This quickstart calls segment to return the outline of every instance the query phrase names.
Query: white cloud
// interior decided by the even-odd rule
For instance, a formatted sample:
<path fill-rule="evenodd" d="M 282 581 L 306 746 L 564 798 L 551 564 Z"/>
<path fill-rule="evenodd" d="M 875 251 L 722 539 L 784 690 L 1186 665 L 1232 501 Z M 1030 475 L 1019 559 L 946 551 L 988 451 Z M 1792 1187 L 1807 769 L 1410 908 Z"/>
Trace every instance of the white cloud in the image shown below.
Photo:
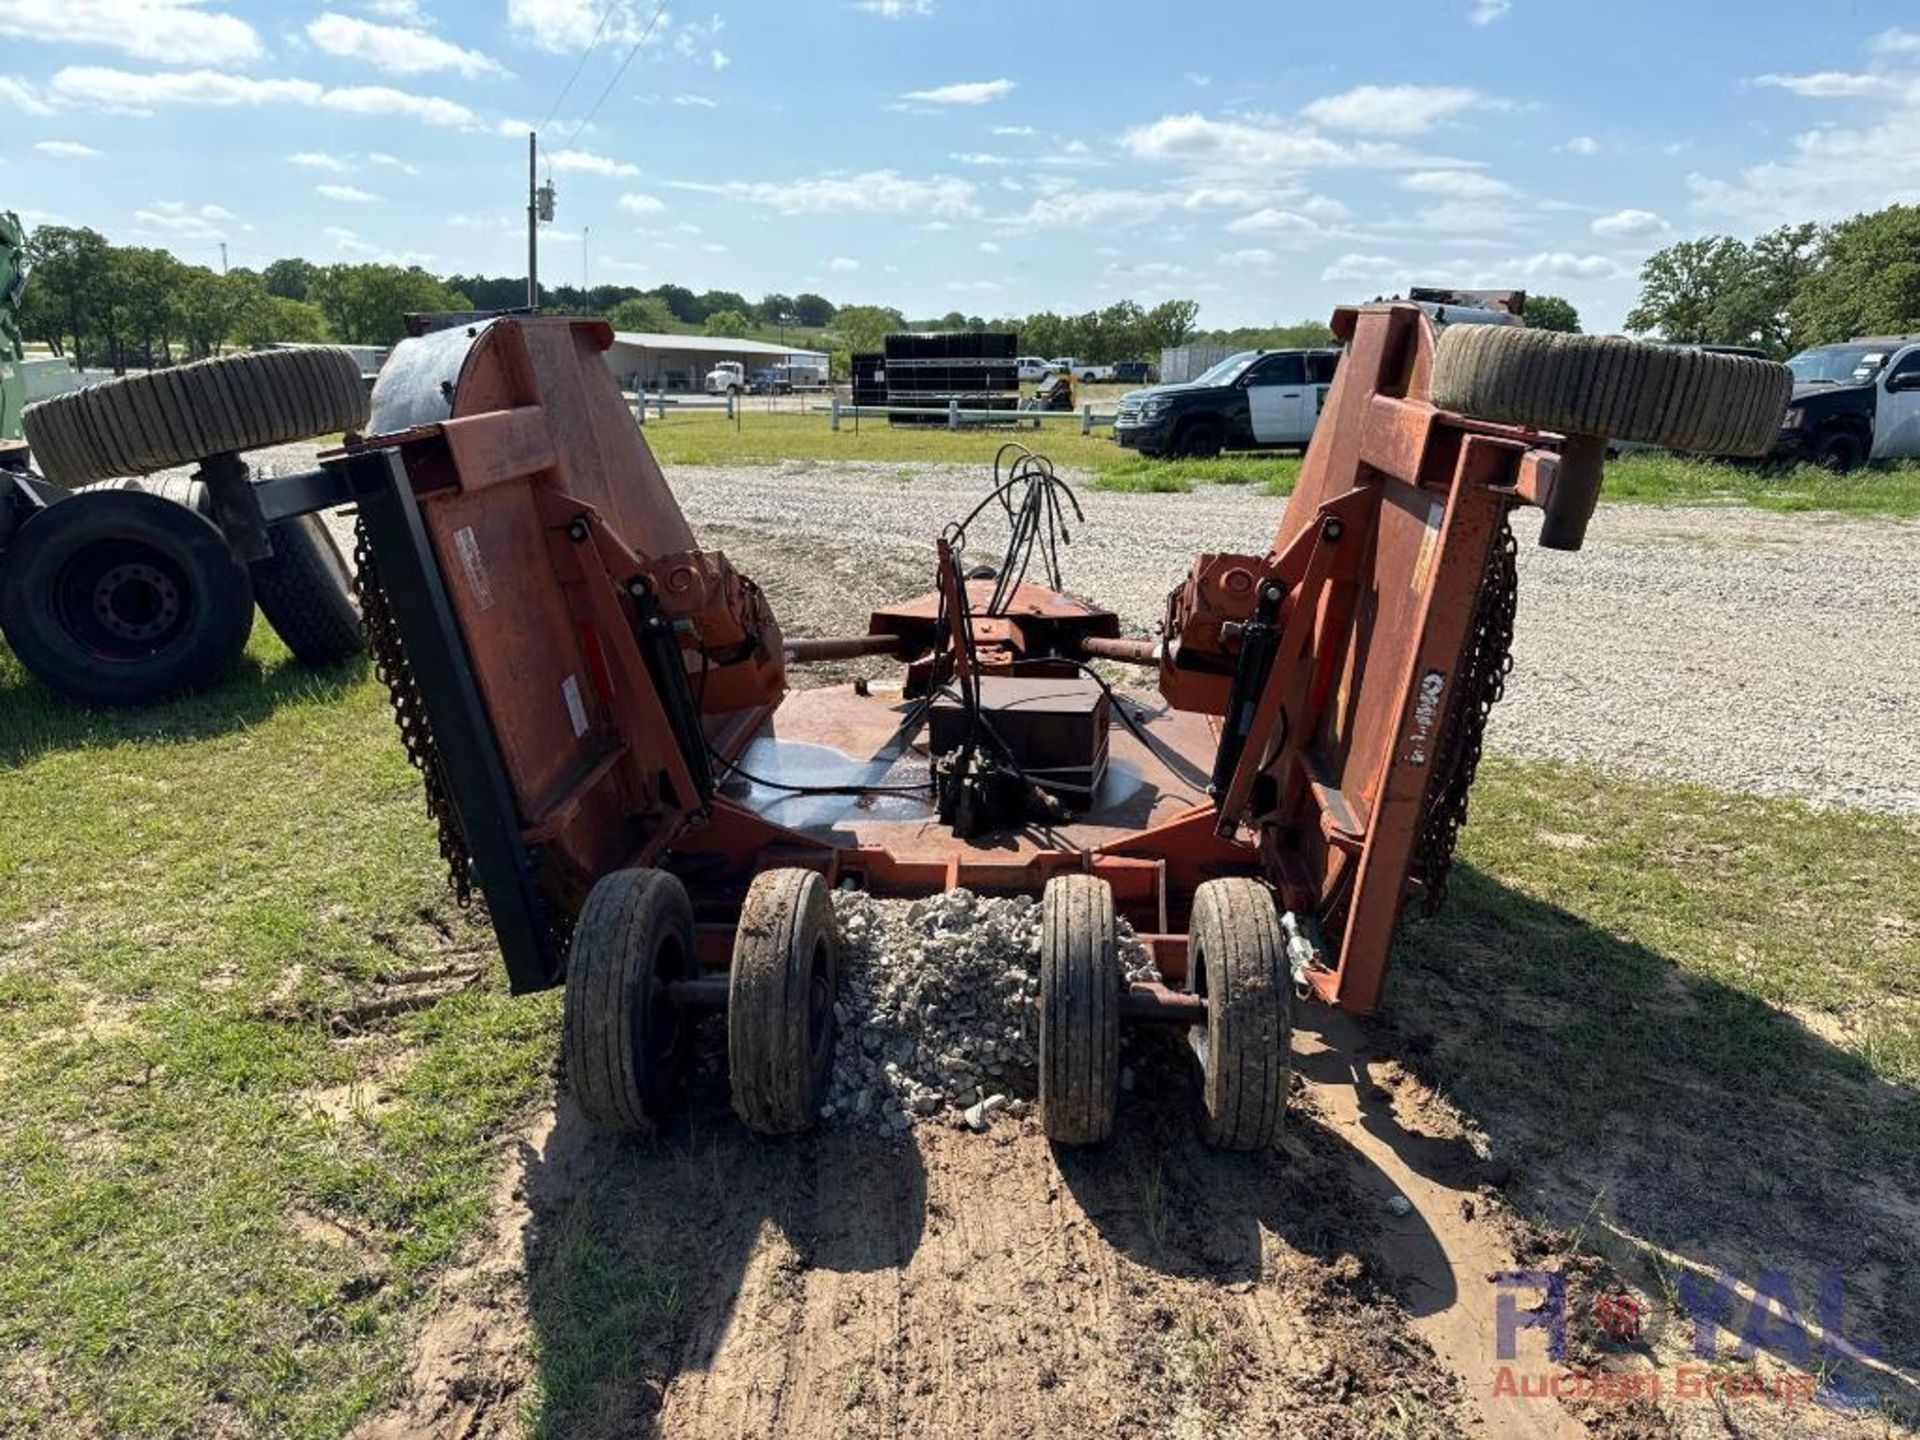
<path fill-rule="evenodd" d="M 1594 220 L 1590 226 L 1591 232 L 1599 236 L 1626 238 L 1641 238 L 1659 233 L 1667 228 L 1667 222 L 1657 213 L 1642 209 L 1625 208 Z"/>
<path fill-rule="evenodd" d="M 1591 136 L 1582 135 L 1573 137 L 1557 148 L 1566 152 L 1589 157 L 1599 153 L 1601 147 L 1599 142 Z"/>
<path fill-rule="evenodd" d="M 929 104 L 974 106 L 985 104 L 1004 97 L 1016 88 L 1016 82 L 1002 78 L 988 81 L 955 83 L 930 89 L 907 92 L 901 96 L 902 100 Z"/>
<path fill-rule="evenodd" d="M 1754 78 L 1755 85 L 1785 89 L 1806 98 L 1861 98 L 1894 93 L 1895 88 L 1888 76 L 1877 74 L 1824 71 L 1801 75 L 1766 74 Z"/>
<path fill-rule="evenodd" d="M 417 167 L 392 155 L 380 152 L 371 152 L 366 157 L 371 164 L 393 169 L 408 175 L 416 175 L 421 173 Z"/>
<path fill-rule="evenodd" d="M 231 212 L 217 205 L 209 204 L 194 207 L 182 201 L 157 202 L 133 213 L 136 224 L 148 230 L 160 232 L 181 240 L 216 240 L 225 237 L 237 217 Z"/>
<path fill-rule="evenodd" d="M 1183 72 L 1183 79 L 1189 84 L 1197 88 L 1209 88 L 1212 83 L 1212 77 L 1208 74 L 1192 71 Z"/>
<path fill-rule="evenodd" d="M 1429 170 L 1413 172 L 1400 181 L 1403 188 L 1425 194 L 1433 194 L 1461 198 L 1489 198 L 1514 193 L 1511 185 L 1480 172 L 1467 170 Z"/>
<path fill-rule="evenodd" d="M 695 94 L 679 94 L 674 97 L 673 103 L 678 106 L 685 107 L 707 109 L 718 109 L 718 103 L 711 98 Z"/>
<path fill-rule="evenodd" d="M 1351 253 L 1340 256 L 1322 272 L 1322 280 L 1330 282 L 1359 282 L 1380 281 L 1388 279 L 1401 268 L 1401 262 L 1385 256 Z"/>
<path fill-rule="evenodd" d="M 381 197 L 354 186 L 334 183 L 325 183 L 315 186 L 316 193 L 326 199 L 337 202 L 359 204 L 378 203 Z"/>
<path fill-rule="evenodd" d="M 1631 273 L 1612 260 L 1600 255 L 1577 255 L 1563 250 L 1541 253 L 1508 262 L 1507 269 L 1527 279 L 1553 278 L 1558 279 L 1572 278 L 1585 279 L 1611 278 Z"/>
<path fill-rule="evenodd" d="M 718 49 L 709 50 L 708 59 L 711 69 L 717 72 L 725 70 L 732 63 L 730 57 L 724 52 Z"/>
<path fill-rule="evenodd" d="M 935 12 L 934 0 L 854 0 L 850 8 L 889 19 L 929 16 Z"/>
<path fill-rule="evenodd" d="M 828 263 L 828 269 L 836 273 L 852 273 L 860 269 L 860 263 L 852 258 L 842 256 L 831 259 Z"/>
<path fill-rule="evenodd" d="M 1322 232 L 1321 225 L 1305 215 L 1276 207 L 1268 207 L 1232 221 L 1226 228 L 1230 233 L 1267 235 L 1282 239 L 1307 240 L 1318 238 Z"/>
<path fill-rule="evenodd" d="M 1862 85 L 1836 71 L 1813 76 L 1774 77 L 1813 101 L 1845 101 L 1853 118 L 1848 124 L 1818 123 L 1793 138 L 1784 156 L 1745 168 L 1730 179 L 1696 174 L 1687 177 L 1696 210 L 1720 222 L 1762 228 L 1795 221 L 1835 219 L 1892 204 L 1920 202 L 1920 33 L 1890 29 L 1869 42 L 1874 86 Z"/>
<path fill-rule="evenodd" d="M 1036 198 L 1026 212 L 1001 222 L 1014 227 L 1059 229 L 1098 226 L 1127 226 L 1143 223 L 1161 214 L 1171 201 L 1167 195 L 1132 189 L 1086 190 L 1070 188 L 1058 189 Z"/>
<path fill-rule="evenodd" d="M 347 160 L 339 156 L 321 152 L 299 152 L 288 157 L 289 163 L 298 166 L 324 170 L 334 173 L 348 173 L 351 167 Z"/>
<path fill-rule="evenodd" d="M 633 214 L 652 214 L 664 211 L 667 206 L 655 196 L 636 192 L 623 194 L 618 201 L 620 210 Z"/>
<path fill-rule="evenodd" d="M 983 254 L 1002 254 L 1002 248 L 998 243 L 991 240 L 983 240 L 978 243 L 977 248 Z"/>
<path fill-rule="evenodd" d="M 785 181 L 671 182 L 675 188 L 723 196 L 788 214 L 852 213 L 948 216 L 971 219 L 980 213 L 972 181 L 938 176 L 925 180 L 910 179 L 888 169 L 852 175 L 833 175 Z"/>
<path fill-rule="evenodd" d="M 998 291 L 1001 287 L 996 281 L 982 279 L 971 281 L 948 281 L 945 287 L 947 290 L 958 293 L 974 292 L 983 293 Z"/>
<path fill-rule="evenodd" d="M 991 134 L 996 136 L 1005 137 L 1031 137 L 1037 133 L 1034 127 L 1026 125 L 1002 125 L 993 127 Z"/>
<path fill-rule="evenodd" d="M 469 108 L 446 99 L 378 86 L 328 88 L 310 80 L 281 78 L 259 79 L 206 70 L 178 72 L 135 73 L 105 67 L 75 66 L 57 71 L 50 84 L 59 98 L 115 110 L 142 113 L 161 104 L 227 107 L 280 103 L 384 117 L 403 115 L 437 126 L 474 128 L 479 120 Z"/>
<path fill-rule="evenodd" d="M 629 178 L 641 174 L 637 166 L 588 151 L 566 149 L 547 155 L 547 161 L 555 170 L 604 176 Z"/>
<path fill-rule="evenodd" d="M 1249 247 L 1223 253 L 1218 258 L 1220 263 L 1232 267 L 1267 267 L 1273 265 L 1278 258 L 1275 252 L 1263 247 Z"/>
<path fill-rule="evenodd" d="M 97 158 L 103 153 L 94 147 L 82 143 L 56 140 L 38 141 L 33 148 L 38 152 L 60 158 Z"/>
<path fill-rule="evenodd" d="M 25 84 L 10 77 L 0 76 L 0 107 L 17 111 L 23 114 L 40 117 L 52 115 L 55 109 Z"/>
<path fill-rule="evenodd" d="M 195 0 L 5 0 L 0 5 L 0 37 L 74 45 L 105 46 L 145 59 L 165 63 L 188 62 L 217 66 L 254 60 L 263 53 L 258 36 L 250 24 L 230 15 L 211 11 Z"/>
<path fill-rule="evenodd" d="M 982 152 L 959 152 L 951 154 L 950 158 L 957 163 L 977 167 L 1005 166 L 1015 163 L 1012 159 L 992 153 Z"/>
<path fill-rule="evenodd" d="M 1121 145 L 1137 159 L 1186 165 L 1204 171 L 1216 183 L 1244 187 L 1250 174 L 1266 177 L 1312 169 L 1340 167 L 1376 167 L 1399 168 L 1463 163 L 1416 155 L 1396 142 L 1363 141 L 1352 143 L 1337 141 L 1295 121 L 1274 118 L 1217 120 L 1195 112 L 1165 116 L 1122 133 Z"/>
<path fill-rule="evenodd" d="M 1449 199 L 1425 208 L 1418 215 L 1419 224 L 1425 229 L 1468 235 L 1511 230 L 1518 224 L 1518 217 L 1512 209 L 1494 200 L 1470 199 Z"/>
<path fill-rule="evenodd" d="M 1442 120 L 1484 104 L 1479 92 L 1465 87 L 1397 85 L 1391 86 L 1363 85 L 1338 95 L 1325 97 L 1308 104 L 1302 112 L 1307 118 L 1332 128 L 1370 133 L 1411 134 L 1427 132 Z"/>
<path fill-rule="evenodd" d="M 308 24 L 305 32 L 309 41 L 326 54 L 355 60 L 388 73 L 407 74 L 452 71 L 470 77 L 504 73 L 503 68 L 485 54 L 454 44 L 422 30 L 378 24 L 328 11 Z"/>
<path fill-rule="evenodd" d="M 622 34 L 634 20 L 630 7 L 609 0 L 606 8 L 594 0 L 507 0 L 507 15 L 509 26 L 545 50 L 568 52 L 583 50 L 598 34 L 604 39 L 606 29 L 615 28 L 616 19 Z M 609 23 L 603 30 L 602 19 Z"/>
<path fill-rule="evenodd" d="M 1476 0 L 1468 16 L 1471 25 L 1486 26 L 1504 18 L 1512 9 L 1512 0 Z"/>

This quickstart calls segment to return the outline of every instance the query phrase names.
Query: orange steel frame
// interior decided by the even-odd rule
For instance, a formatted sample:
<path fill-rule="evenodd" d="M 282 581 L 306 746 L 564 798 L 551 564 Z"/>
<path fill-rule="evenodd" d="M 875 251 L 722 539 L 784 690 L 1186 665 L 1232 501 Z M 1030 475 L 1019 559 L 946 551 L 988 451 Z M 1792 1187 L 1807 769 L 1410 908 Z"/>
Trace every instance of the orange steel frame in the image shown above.
<path fill-rule="evenodd" d="M 736 760 L 782 702 L 788 651 L 768 600 L 718 552 L 700 551 L 599 356 L 611 336 L 603 322 L 512 319 L 408 343 L 375 393 L 374 432 L 328 457 L 360 502 L 381 574 L 420 580 L 398 616 L 437 736 L 459 738 L 449 783 L 518 990 L 560 982 L 559 937 L 595 879 L 619 867 L 668 864 L 686 879 L 702 919 L 702 955 L 724 968 L 740 895 L 760 868 L 800 864 L 883 894 L 918 895 L 961 886 L 992 892 L 1037 892 L 1052 874 L 1083 870 L 1107 879 L 1171 980 L 1184 977 L 1186 908 L 1199 884 L 1221 874 L 1264 874 L 1284 909 L 1318 923 L 1319 948 L 1303 977 L 1320 999 L 1361 1011 L 1377 1003 L 1455 675 L 1507 509 L 1551 502 L 1559 462 L 1535 434 L 1439 412 L 1426 400 L 1435 333 L 1416 307 L 1380 305 L 1338 311 L 1333 326 L 1347 347 L 1294 495 L 1265 554 L 1202 556 L 1170 598 L 1159 662 L 1161 692 L 1173 707 L 1220 716 L 1246 738 L 1212 801 L 1100 845 L 916 847 L 832 842 L 782 826 L 714 791 L 706 751 Z M 1237 662 L 1234 643 L 1274 593 L 1272 664 L 1247 678 L 1240 713 L 1225 717 Z M 952 617 L 1004 637 L 1006 623 L 971 614 Z M 690 704 L 705 743 L 690 743 L 684 719 Z"/>

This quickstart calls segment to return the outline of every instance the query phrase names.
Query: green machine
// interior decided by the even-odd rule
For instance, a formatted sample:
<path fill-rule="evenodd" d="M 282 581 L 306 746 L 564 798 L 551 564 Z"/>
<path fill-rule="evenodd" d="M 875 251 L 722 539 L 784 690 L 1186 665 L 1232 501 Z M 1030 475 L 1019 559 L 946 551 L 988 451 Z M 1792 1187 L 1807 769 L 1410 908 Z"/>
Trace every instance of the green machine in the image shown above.
<path fill-rule="evenodd" d="M 30 269 L 25 227 L 14 212 L 0 212 L 0 446 L 22 438 L 21 413 L 29 403 L 74 390 L 88 383 L 88 377 L 63 356 L 27 357 L 18 319 Z"/>

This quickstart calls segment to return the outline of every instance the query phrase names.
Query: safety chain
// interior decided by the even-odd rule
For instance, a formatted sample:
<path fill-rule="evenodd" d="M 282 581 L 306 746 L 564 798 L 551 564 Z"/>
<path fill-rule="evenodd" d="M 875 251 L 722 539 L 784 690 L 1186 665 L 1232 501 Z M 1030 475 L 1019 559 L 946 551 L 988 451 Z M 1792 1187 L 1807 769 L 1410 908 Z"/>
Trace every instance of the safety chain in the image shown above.
<path fill-rule="evenodd" d="M 1425 913 L 1434 914 L 1445 902 L 1458 834 L 1467 819 L 1470 793 L 1481 756 L 1485 728 L 1493 706 L 1501 699 L 1512 664 L 1511 648 L 1517 601 L 1517 546 L 1508 515 L 1504 515 L 1491 553 L 1461 662 L 1418 836 L 1411 874 L 1423 885 Z"/>
<path fill-rule="evenodd" d="M 423 778 L 427 812 L 437 825 L 440 851 L 447 867 L 447 883 L 458 906 L 470 907 L 473 896 L 473 863 L 445 785 L 440 754 L 435 742 L 425 705 L 404 650 L 389 600 L 380 580 L 363 516 L 355 524 L 355 590 L 359 600 L 364 633 L 378 679 L 386 686 L 407 757 Z"/>

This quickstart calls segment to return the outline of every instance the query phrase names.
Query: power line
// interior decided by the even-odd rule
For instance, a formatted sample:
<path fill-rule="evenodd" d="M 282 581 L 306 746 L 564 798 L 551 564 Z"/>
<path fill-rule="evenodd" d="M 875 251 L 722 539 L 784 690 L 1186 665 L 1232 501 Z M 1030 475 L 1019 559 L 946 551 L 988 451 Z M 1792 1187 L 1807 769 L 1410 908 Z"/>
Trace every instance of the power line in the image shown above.
<path fill-rule="evenodd" d="M 536 129 L 543 130 L 554 117 L 578 80 L 586 65 L 601 39 L 619 0 L 607 0 L 601 11 L 600 18 L 591 38 L 558 96 Z"/>
<path fill-rule="evenodd" d="M 570 133 L 566 143 L 570 145 L 591 121 L 601 106 L 616 87 L 638 53 L 654 31 L 667 9 L 667 0 L 661 0 L 646 28 L 632 46 L 616 71 L 591 108 Z"/>

